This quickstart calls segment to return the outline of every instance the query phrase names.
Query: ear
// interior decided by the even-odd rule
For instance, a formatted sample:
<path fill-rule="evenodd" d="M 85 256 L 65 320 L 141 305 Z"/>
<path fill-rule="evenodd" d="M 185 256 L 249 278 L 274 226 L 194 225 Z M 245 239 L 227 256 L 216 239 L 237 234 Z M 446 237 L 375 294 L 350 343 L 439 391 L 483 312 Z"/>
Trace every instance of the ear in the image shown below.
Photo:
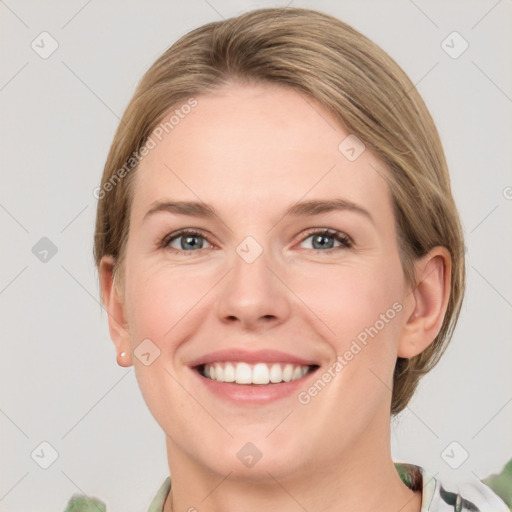
<path fill-rule="evenodd" d="M 441 328 L 449 301 L 451 286 L 451 257 L 449 251 L 444 247 L 436 245 L 427 255 L 416 261 L 415 268 L 417 279 L 417 286 L 409 292 L 405 300 L 406 304 L 407 319 L 400 336 L 397 355 L 403 358 L 411 358 L 423 352 L 434 340 Z"/>
<path fill-rule="evenodd" d="M 100 284 L 102 300 L 108 316 L 108 323 L 111 338 L 116 348 L 117 356 L 117 362 L 120 366 L 127 367 L 132 365 L 132 358 L 129 332 L 124 310 L 124 299 L 119 295 L 114 283 L 114 275 L 113 271 L 115 262 L 115 258 L 111 256 L 103 256 L 100 262 L 99 269 Z M 119 355 L 124 352 L 124 356 Z"/>

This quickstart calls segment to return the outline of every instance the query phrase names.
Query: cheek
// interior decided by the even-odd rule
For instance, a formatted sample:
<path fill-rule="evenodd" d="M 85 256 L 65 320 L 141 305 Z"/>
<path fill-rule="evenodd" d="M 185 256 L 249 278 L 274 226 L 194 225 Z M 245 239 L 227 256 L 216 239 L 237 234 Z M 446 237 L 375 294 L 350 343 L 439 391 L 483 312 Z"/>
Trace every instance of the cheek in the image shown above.
<path fill-rule="evenodd" d="M 150 354 L 158 354 L 152 363 L 146 365 L 135 357 L 133 359 L 135 373 L 143 397 L 152 415 L 166 433 L 185 438 L 190 435 L 185 422 L 176 422 L 176 417 L 189 418 L 197 414 L 197 409 L 184 388 L 179 384 L 183 376 L 175 358 L 178 347 L 187 340 L 198 324 L 197 318 L 205 313 L 202 298 L 212 286 L 207 276 L 181 268 L 170 269 L 146 264 L 138 266 L 132 263 L 131 273 L 127 273 L 127 289 L 130 335 L 132 347 L 136 354 L 142 352 L 136 349 L 142 341 L 149 339 L 156 347 L 149 346 Z"/>
<path fill-rule="evenodd" d="M 331 373 L 335 375 L 331 391 L 339 404 L 343 403 L 339 414 L 343 417 L 343 411 L 357 410 L 363 406 L 359 403 L 361 395 L 367 397 L 366 408 L 375 408 L 383 398 L 387 399 L 393 383 L 393 370 L 395 365 L 398 340 L 402 319 L 403 280 L 399 261 L 392 256 L 385 258 L 380 257 L 362 262 L 337 266 L 317 267 L 314 280 L 305 272 L 295 278 L 291 287 L 315 315 L 311 316 L 318 332 L 322 332 L 330 346 L 332 362 Z"/>
<path fill-rule="evenodd" d="M 153 264 L 134 258 L 131 267 L 127 266 L 127 309 L 132 346 L 134 347 L 144 339 L 148 338 L 156 344 L 160 350 L 172 353 L 179 343 L 183 342 L 195 319 L 208 300 L 208 294 L 218 280 L 218 273 L 209 268 L 199 266 L 177 266 L 173 268 L 159 262 Z"/>
<path fill-rule="evenodd" d="M 330 333 L 329 338 L 337 340 L 338 348 L 343 348 L 345 342 L 355 337 L 367 328 L 376 324 L 378 329 L 383 331 L 382 321 L 385 321 L 387 331 L 392 330 L 387 328 L 397 316 L 398 306 L 392 307 L 403 298 L 403 286 L 401 270 L 393 258 L 385 259 L 381 257 L 364 262 L 344 263 L 336 267 L 332 265 L 318 266 L 315 270 L 314 277 L 311 276 L 311 268 L 298 272 L 294 269 L 295 276 L 290 273 L 288 277 L 291 287 L 309 308 L 326 324 Z M 384 314 L 384 320 L 380 316 Z"/>

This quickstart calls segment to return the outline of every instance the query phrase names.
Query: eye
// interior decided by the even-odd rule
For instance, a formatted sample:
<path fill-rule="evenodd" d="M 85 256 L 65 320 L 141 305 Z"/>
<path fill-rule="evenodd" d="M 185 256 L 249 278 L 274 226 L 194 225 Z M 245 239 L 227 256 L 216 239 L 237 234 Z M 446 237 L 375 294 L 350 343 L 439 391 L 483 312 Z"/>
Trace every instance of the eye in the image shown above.
<path fill-rule="evenodd" d="M 172 248 L 174 251 L 182 253 L 188 252 L 189 253 L 203 248 L 205 240 L 210 246 L 203 234 L 197 231 L 187 230 L 181 230 L 181 231 L 170 234 L 163 239 L 161 245 L 164 248 Z"/>
<path fill-rule="evenodd" d="M 352 240 L 346 235 L 338 231 L 330 229 L 318 229 L 314 230 L 310 230 L 307 234 L 306 238 L 303 238 L 301 243 L 304 243 L 307 239 L 312 239 L 312 250 L 320 250 L 324 252 L 331 250 L 334 250 L 353 247 Z M 338 245 L 334 246 L 337 241 Z"/>
<path fill-rule="evenodd" d="M 180 231 L 169 234 L 161 241 L 161 248 L 168 248 L 178 253 L 187 253 L 196 252 L 201 249 L 206 248 L 205 243 L 211 247 L 205 236 L 201 232 L 189 229 L 185 229 Z M 313 229 L 307 232 L 307 236 L 301 240 L 301 244 L 305 243 L 307 239 L 311 239 L 312 247 L 306 249 L 318 250 L 325 252 L 352 247 L 353 243 L 349 237 L 343 233 L 332 229 L 325 228 L 323 229 Z"/>

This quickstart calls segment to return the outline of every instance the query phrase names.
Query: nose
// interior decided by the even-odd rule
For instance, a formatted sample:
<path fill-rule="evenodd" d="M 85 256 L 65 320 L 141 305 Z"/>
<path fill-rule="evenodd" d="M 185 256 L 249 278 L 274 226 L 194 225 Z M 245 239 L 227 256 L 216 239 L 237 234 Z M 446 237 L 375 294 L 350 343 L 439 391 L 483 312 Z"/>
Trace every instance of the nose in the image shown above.
<path fill-rule="evenodd" d="M 252 331 L 270 328 L 283 323 L 289 317 L 291 308 L 291 292 L 286 286 L 284 276 L 281 276 L 276 263 L 268 260 L 265 250 L 255 261 L 249 263 L 237 254 L 234 256 L 233 267 L 222 283 L 216 306 L 217 315 L 221 322 L 228 324 L 238 324 L 241 328 Z"/>

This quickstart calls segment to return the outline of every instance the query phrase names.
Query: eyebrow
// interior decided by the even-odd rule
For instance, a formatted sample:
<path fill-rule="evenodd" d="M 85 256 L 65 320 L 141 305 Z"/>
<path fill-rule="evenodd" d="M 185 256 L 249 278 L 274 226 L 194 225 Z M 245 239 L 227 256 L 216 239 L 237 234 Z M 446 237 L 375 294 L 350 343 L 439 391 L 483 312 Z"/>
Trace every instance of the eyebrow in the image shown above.
<path fill-rule="evenodd" d="M 346 210 L 358 213 L 364 216 L 371 222 L 375 224 L 374 220 L 369 212 L 357 204 L 345 199 L 338 198 L 327 200 L 312 200 L 295 203 L 285 211 L 284 216 L 301 217 L 311 216 L 334 211 L 342 211 Z M 206 203 L 191 201 L 156 201 L 144 216 L 143 221 L 152 215 L 158 212 L 166 212 L 174 214 L 208 218 L 216 217 L 217 215 L 214 208 Z"/>

